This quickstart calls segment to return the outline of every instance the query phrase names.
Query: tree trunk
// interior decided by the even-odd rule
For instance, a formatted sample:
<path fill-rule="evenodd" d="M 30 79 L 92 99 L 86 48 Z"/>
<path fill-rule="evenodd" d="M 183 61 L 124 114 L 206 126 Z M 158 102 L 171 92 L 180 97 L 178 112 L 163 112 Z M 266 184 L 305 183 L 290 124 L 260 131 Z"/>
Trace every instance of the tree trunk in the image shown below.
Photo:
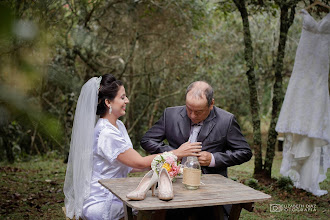
<path fill-rule="evenodd" d="M 275 66 L 275 81 L 273 89 L 272 112 L 272 116 L 268 134 L 267 149 L 265 161 L 264 165 L 265 177 L 271 178 L 272 165 L 275 153 L 275 146 L 277 138 L 277 133 L 275 129 L 284 96 L 282 89 L 282 79 L 283 61 L 285 54 L 285 46 L 286 44 L 288 31 L 293 22 L 295 14 L 295 8 L 298 1 L 288 1 L 288 3 L 281 3 L 284 1 L 276 1 L 279 6 L 281 10 L 280 21 L 280 36 L 278 48 L 277 58 Z"/>
<path fill-rule="evenodd" d="M 245 58 L 248 69 L 246 73 L 248 80 L 249 91 L 250 97 L 250 106 L 252 118 L 253 128 L 253 146 L 255 158 L 255 167 L 254 174 L 262 172 L 262 154 L 260 122 L 259 111 L 259 107 L 257 86 L 255 74 L 254 69 L 253 55 L 253 51 L 251 35 L 249 25 L 248 14 L 245 3 L 245 0 L 233 0 L 236 6 L 240 12 L 242 18 L 243 26 L 244 39 L 245 49 Z"/>

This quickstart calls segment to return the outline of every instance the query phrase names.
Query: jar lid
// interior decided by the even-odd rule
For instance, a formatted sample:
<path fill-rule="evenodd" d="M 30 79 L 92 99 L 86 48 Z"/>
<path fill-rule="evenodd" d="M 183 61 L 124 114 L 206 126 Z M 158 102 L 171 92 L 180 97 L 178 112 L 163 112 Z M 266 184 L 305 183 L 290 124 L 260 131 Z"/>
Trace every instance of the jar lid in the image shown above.
<path fill-rule="evenodd" d="M 187 159 L 188 160 L 198 161 L 197 157 L 195 156 L 188 156 Z"/>

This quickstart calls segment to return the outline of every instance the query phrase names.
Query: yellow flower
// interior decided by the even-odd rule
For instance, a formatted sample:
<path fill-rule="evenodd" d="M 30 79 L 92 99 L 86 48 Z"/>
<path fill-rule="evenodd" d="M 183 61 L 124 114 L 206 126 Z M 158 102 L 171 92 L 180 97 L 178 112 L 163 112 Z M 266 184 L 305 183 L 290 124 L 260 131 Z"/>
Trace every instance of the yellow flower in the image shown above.
<path fill-rule="evenodd" d="M 171 167 L 168 163 L 164 163 L 162 167 L 163 169 L 164 167 L 167 171 L 168 173 L 171 169 Z"/>

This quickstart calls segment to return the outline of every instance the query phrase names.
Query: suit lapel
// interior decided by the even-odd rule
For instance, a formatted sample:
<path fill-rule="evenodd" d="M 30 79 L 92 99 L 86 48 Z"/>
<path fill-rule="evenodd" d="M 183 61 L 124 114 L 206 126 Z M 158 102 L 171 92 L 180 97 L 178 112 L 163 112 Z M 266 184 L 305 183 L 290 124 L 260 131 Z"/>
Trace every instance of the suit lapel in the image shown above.
<path fill-rule="evenodd" d="M 190 130 L 191 122 L 188 116 L 187 115 L 185 107 L 180 114 L 181 116 L 181 117 L 178 121 L 178 125 L 185 142 L 188 141 L 190 134 Z"/>
<path fill-rule="evenodd" d="M 203 125 L 199 134 L 197 138 L 198 143 L 199 142 L 203 142 L 204 140 L 209 134 L 212 130 L 215 125 L 216 124 L 214 118 L 215 120 L 216 116 L 213 109 L 210 113 L 208 117 L 204 120 Z"/>

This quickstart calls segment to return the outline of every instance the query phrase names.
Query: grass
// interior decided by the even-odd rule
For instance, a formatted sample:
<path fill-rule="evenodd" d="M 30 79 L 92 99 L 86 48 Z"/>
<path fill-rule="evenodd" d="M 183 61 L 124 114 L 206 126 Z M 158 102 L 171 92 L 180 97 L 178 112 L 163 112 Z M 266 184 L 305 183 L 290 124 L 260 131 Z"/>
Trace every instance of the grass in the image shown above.
<path fill-rule="evenodd" d="M 63 186 L 66 166 L 62 160 L 47 158 L 37 158 L 27 162 L 15 163 L 11 165 L 5 164 L 1 164 L 0 169 L 0 175 L 1 179 L 0 184 L 0 191 L 1 195 L 0 204 L 0 219 L 65 219 L 61 208 L 64 203 Z"/>
<path fill-rule="evenodd" d="M 280 168 L 282 160 L 282 152 L 276 152 L 272 169 L 272 174 L 273 182 L 265 183 L 257 183 L 257 189 L 272 196 L 271 200 L 260 202 L 254 204 L 254 211 L 251 213 L 245 210 L 242 211 L 240 219 L 329 219 L 330 213 L 329 214 L 330 188 L 330 176 L 328 171 L 327 175 L 327 179 L 320 184 L 320 188 L 324 190 L 328 190 L 329 194 L 319 197 L 315 196 L 303 190 L 295 188 L 289 190 L 279 189 L 276 180 L 280 178 Z M 251 180 L 254 167 L 254 157 L 251 160 L 241 165 L 232 167 L 229 168 L 228 173 L 229 177 L 242 183 L 246 183 Z M 270 206 L 280 206 L 284 208 L 284 210 L 280 212 L 270 212 Z M 297 207 L 295 209 L 291 207 Z"/>
<path fill-rule="evenodd" d="M 44 157 L 46 158 L 36 158 L 27 162 L 22 162 L 11 164 L 0 163 L 0 191 L 1 195 L 0 200 L 0 219 L 64 219 L 64 215 L 61 209 L 64 205 L 64 196 L 62 191 L 64 182 L 66 165 L 62 160 Z M 243 183 L 254 183 L 254 187 L 272 196 L 271 200 L 254 204 L 254 212 L 251 213 L 243 210 L 241 214 L 241 219 L 329 219 L 329 204 L 330 198 L 329 194 L 321 197 L 317 197 L 302 190 L 294 188 L 290 191 L 286 191 L 277 187 L 276 182 L 263 183 L 251 181 L 254 167 L 253 159 L 248 162 L 241 165 L 229 168 L 229 177 Z M 270 204 L 278 204 L 282 206 L 296 205 L 305 206 L 312 205 L 316 210 L 309 211 L 305 210 L 293 212 L 286 211 L 278 212 L 270 212 Z M 281 153 L 277 152 L 275 158 L 272 171 L 273 177 L 278 179 L 280 176 L 279 171 L 281 163 Z M 321 183 L 320 187 L 329 191 L 330 177 L 328 173 L 326 180 Z"/>

